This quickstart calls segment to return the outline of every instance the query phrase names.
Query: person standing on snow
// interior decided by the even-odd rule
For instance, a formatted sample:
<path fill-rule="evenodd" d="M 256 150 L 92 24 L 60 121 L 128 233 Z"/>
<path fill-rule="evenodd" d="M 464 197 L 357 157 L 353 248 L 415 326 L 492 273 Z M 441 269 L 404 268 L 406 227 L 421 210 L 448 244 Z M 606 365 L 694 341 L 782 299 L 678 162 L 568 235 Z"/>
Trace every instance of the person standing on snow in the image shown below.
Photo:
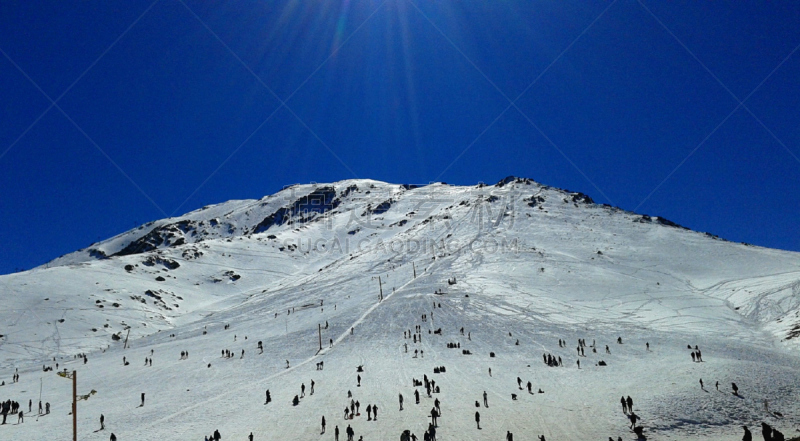
<path fill-rule="evenodd" d="M 744 434 L 742 440 L 743 441 L 752 441 L 752 435 L 747 426 L 742 426 L 742 427 L 744 430 Z"/>

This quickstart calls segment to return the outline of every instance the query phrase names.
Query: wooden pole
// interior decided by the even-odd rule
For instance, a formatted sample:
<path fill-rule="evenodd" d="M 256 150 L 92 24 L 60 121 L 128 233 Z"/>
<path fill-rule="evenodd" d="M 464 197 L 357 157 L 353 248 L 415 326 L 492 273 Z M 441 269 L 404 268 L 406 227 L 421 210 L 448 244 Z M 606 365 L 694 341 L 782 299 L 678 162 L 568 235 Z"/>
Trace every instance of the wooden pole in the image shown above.
<path fill-rule="evenodd" d="M 73 384 L 73 402 L 72 407 L 73 413 L 72 411 L 73 417 L 73 441 L 77 441 L 77 374 L 74 369 L 72 374 Z"/>

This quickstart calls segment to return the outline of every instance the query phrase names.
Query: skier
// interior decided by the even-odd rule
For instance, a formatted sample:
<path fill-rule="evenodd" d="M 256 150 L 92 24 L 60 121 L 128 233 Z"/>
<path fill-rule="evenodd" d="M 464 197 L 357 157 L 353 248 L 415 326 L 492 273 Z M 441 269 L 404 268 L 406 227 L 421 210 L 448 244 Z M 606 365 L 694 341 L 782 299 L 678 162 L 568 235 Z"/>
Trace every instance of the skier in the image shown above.
<path fill-rule="evenodd" d="M 487 394 L 485 390 L 483 393 L 483 398 L 484 406 L 488 408 Z"/>
<path fill-rule="evenodd" d="M 249 441 L 253 441 L 253 439 L 254 437 L 252 432 L 251 432 L 248 437 L 248 439 Z"/>
<path fill-rule="evenodd" d="M 704 386 L 702 378 L 699 380 L 700 386 L 701 384 L 701 389 L 704 390 Z"/>
<path fill-rule="evenodd" d="M 145 402 L 145 394 L 143 391 L 141 394 L 141 403 L 140 407 L 143 407 Z"/>
<path fill-rule="evenodd" d="M 321 434 L 323 434 L 325 433 L 326 423 L 325 418 L 323 415 L 321 421 L 321 425 L 322 431 L 321 429 Z"/>
<path fill-rule="evenodd" d="M 531 388 L 532 390 L 532 385 L 530 381 L 528 381 L 526 387 L 527 385 L 527 389 L 530 395 L 531 392 L 532 394 Z"/>
<path fill-rule="evenodd" d="M 627 404 L 624 396 L 622 396 L 620 401 L 622 406 L 623 412 L 623 413 L 627 414 L 628 413 Z"/>
<path fill-rule="evenodd" d="M 373 405 L 373 421 L 377 420 L 378 407 L 377 405 Z"/>
<path fill-rule="evenodd" d="M 218 441 L 222 438 L 220 432 L 217 430 L 215 430 L 214 433 L 214 440 L 217 441 Z"/>
<path fill-rule="evenodd" d="M 400 410 L 401 412 L 403 409 L 403 398 L 402 394 L 399 394 L 399 398 Z"/>
<path fill-rule="evenodd" d="M 414 396 L 415 394 L 416 404 L 419 404 L 420 400 L 419 397 L 419 393 L 417 389 L 415 389 Z"/>
<path fill-rule="evenodd" d="M 367 408 L 366 409 L 368 416 L 368 421 L 371 421 L 372 418 L 371 417 L 372 408 L 371 405 L 368 404 Z"/>
<path fill-rule="evenodd" d="M 110 441 L 117 441 L 117 439 L 114 433 L 113 432 L 110 436 Z"/>
<path fill-rule="evenodd" d="M 716 381 L 715 385 L 717 392 L 719 389 L 719 381 Z"/>
<path fill-rule="evenodd" d="M 271 402 L 271 395 L 269 389 L 267 389 L 266 392 L 266 397 L 264 405 L 265 403 L 265 405 Z"/>
<path fill-rule="evenodd" d="M 633 413 L 633 401 L 631 397 L 629 396 L 628 395 L 626 402 L 627 400 L 628 411 L 631 413 Z"/>
<path fill-rule="evenodd" d="M 475 416 L 475 420 L 477 425 L 477 429 L 481 430 L 480 425 L 480 415 L 478 411 L 476 411 Z"/>
<path fill-rule="evenodd" d="M 301 385 L 301 394 L 300 396 L 301 398 L 305 396 L 305 386 L 303 382 Z"/>
<path fill-rule="evenodd" d="M 293 406 L 297 406 L 299 403 L 299 397 L 296 395 L 295 395 L 292 401 Z"/>
<path fill-rule="evenodd" d="M 339 428 L 337 424 L 335 427 L 335 433 L 334 431 L 335 437 L 335 441 L 339 441 Z"/>
<path fill-rule="evenodd" d="M 313 395 L 314 393 L 314 387 L 315 383 L 313 379 L 312 378 L 311 383 L 310 395 Z"/>
<path fill-rule="evenodd" d="M 732 383 L 732 387 L 733 393 L 734 395 L 738 396 L 738 385 L 737 387 L 736 383 Z"/>
<path fill-rule="evenodd" d="M 509 430 L 508 432 L 507 430 L 506 441 L 513 441 L 513 435 Z"/>
<path fill-rule="evenodd" d="M 104 416 L 102 413 L 100 417 L 100 422 L 101 426 L 100 430 L 104 430 Z"/>
<path fill-rule="evenodd" d="M 347 437 L 347 441 L 353 441 L 354 431 L 351 427 L 349 424 L 346 430 Z"/>
<path fill-rule="evenodd" d="M 519 390 L 523 390 L 522 389 L 521 383 L 522 381 L 520 377 L 517 377 L 518 386 Z"/>

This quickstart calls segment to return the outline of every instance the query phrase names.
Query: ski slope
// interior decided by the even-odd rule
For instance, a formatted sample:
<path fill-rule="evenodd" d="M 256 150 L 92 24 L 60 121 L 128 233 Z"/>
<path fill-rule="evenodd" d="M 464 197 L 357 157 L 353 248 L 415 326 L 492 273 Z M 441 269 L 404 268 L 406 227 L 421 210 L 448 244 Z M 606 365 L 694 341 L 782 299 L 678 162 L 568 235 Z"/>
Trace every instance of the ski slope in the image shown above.
<path fill-rule="evenodd" d="M 343 441 L 348 423 L 364 441 L 396 439 L 407 429 L 422 440 L 434 399 L 441 401 L 437 440 L 502 440 L 508 430 L 520 441 L 543 435 L 549 440 L 635 439 L 618 398 L 631 395 L 647 439 L 741 439 L 741 424 L 755 429 L 764 420 L 790 437 L 797 436 L 800 368 L 795 333 L 799 325 L 800 254 L 733 243 L 672 225 L 668 221 L 595 204 L 584 195 L 541 185 L 530 180 L 509 178 L 493 186 L 457 187 L 439 183 L 416 188 L 366 180 L 295 186 L 256 201 L 232 201 L 152 223 L 60 258 L 35 270 L 0 277 L 3 305 L 0 316 L 0 398 L 22 401 L 25 423 L 0 426 L 1 439 L 70 439 L 71 382 L 43 369 L 43 365 L 78 371 L 78 394 L 97 393 L 78 405 L 79 439 L 106 440 L 113 431 L 119 440 L 203 439 L 217 428 L 225 440 L 268 439 L 333 440 L 337 424 Z M 442 389 L 430 398 L 411 381 L 426 376 Z M 360 416 L 344 420 L 349 391 L 361 403 Z M 543 352 L 562 357 L 564 367 L 549 367 L 542 362 Z M 35 417 L 41 387 L 42 402 L 51 402 L 51 414 Z M 379 407 L 378 421 L 366 421 L 367 404 Z M 693 362 L 687 344 L 702 350 L 703 363 Z M 532 383 L 534 394 L 518 389 L 517 378 Z M 403 337 L 420 325 L 421 342 Z M 295 407 L 290 401 L 306 385 L 306 394 Z M 586 339 L 585 356 L 577 355 L 578 339 Z M 475 410 L 481 413 L 481 430 L 476 429 Z M 740 396 L 731 394 L 731 382 L 738 384 Z M 33 400 L 34 415 L 27 414 L 27 400 Z M 414 404 L 414 389 L 421 393 L 420 405 Z M 270 389 L 272 402 L 265 405 L 265 390 Z M 404 397 L 404 411 L 399 411 L 398 394 Z M 107 428 L 98 432 L 101 412 Z M 9 381 L 18 368 L 21 382 Z M 320 435 L 323 414 L 328 428 Z M 88 363 L 74 357 L 85 352 Z M 227 348 L 235 357 L 220 357 Z M 152 367 L 143 365 L 152 352 Z"/>

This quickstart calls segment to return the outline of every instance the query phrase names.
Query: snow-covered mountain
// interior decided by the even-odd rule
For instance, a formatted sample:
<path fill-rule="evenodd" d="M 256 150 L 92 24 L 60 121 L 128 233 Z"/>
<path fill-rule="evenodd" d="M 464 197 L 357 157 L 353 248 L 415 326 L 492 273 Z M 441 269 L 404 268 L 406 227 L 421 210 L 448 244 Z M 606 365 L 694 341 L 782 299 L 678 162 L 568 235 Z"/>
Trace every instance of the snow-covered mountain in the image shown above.
<path fill-rule="evenodd" d="M 520 440 L 543 434 L 550 440 L 635 438 L 619 405 L 619 395 L 632 395 L 648 439 L 737 439 L 741 425 L 767 421 L 792 436 L 797 425 L 799 364 L 795 337 L 800 336 L 800 254 L 735 243 L 680 227 L 670 221 L 594 203 L 589 196 L 510 177 L 496 184 L 458 187 L 441 183 L 419 186 L 359 180 L 293 186 L 259 200 L 230 201 L 139 227 L 26 272 L 0 277 L 3 306 L 0 310 L 0 373 L 6 382 L 0 397 L 37 403 L 40 376 L 44 395 L 58 410 L 35 421 L 28 415 L 24 424 L 0 427 L 14 439 L 54 438 L 69 433 L 69 382 L 41 369 L 43 365 L 78 370 L 81 389 L 98 391 L 78 407 L 80 439 L 107 439 L 111 430 L 121 439 L 200 439 L 218 427 L 226 439 L 244 439 L 252 431 L 256 439 L 333 439 L 333 427 L 352 425 L 365 441 L 395 438 L 406 428 L 421 438 L 433 398 L 442 400 L 437 440 L 503 439 L 508 429 Z M 350 389 L 363 405 L 379 404 L 379 421 L 342 420 Z M 441 392 L 415 404 L 411 378 L 433 377 Z M 314 378 L 317 391 L 293 407 L 289 400 Z M 549 367 L 542 362 L 543 352 L 563 358 L 563 367 Z M 703 362 L 693 363 L 688 345 L 701 349 Z M 534 394 L 518 388 L 517 377 L 532 382 Z M 486 389 L 491 407 L 474 408 Z M 421 343 L 403 336 L 421 326 Z M 97 433 L 99 413 L 106 415 L 108 429 Z M 362 387 L 356 386 L 357 365 L 364 365 Z M 319 435 L 322 414 L 329 420 L 327 434 Z M 585 355 L 578 356 L 577 339 L 586 339 Z M 262 396 L 268 387 L 275 401 L 265 406 Z M 140 392 L 147 392 L 147 406 L 137 408 Z M 473 419 L 476 409 L 483 415 L 479 432 Z M 764 399 L 784 418 L 765 412 Z M 405 396 L 405 411 L 398 411 L 398 393 Z M 231 349 L 236 357 L 220 359 L 222 349 Z M 741 388 L 738 396 L 729 393 L 733 381 Z M 153 349 L 153 367 L 142 366 Z M 8 385 L 16 368 L 22 380 Z M 86 352 L 87 364 L 74 357 Z"/>

